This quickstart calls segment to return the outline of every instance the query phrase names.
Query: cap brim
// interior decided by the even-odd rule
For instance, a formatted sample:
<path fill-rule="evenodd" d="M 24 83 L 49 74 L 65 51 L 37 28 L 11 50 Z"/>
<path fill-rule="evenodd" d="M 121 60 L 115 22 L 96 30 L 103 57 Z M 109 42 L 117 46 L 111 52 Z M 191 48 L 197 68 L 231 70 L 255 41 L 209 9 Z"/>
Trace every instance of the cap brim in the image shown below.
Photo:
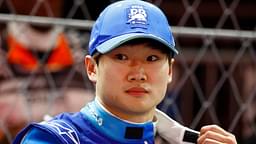
<path fill-rule="evenodd" d="M 142 33 L 128 33 L 130 34 L 126 34 L 115 37 L 109 40 L 108 40 L 100 45 L 96 48 L 98 52 L 102 53 L 103 54 L 107 53 L 121 45 L 126 42 L 135 39 L 142 38 L 146 38 L 155 40 L 163 44 L 169 48 L 172 51 L 176 54 L 178 54 L 178 51 L 173 47 L 175 46 L 171 45 L 170 44 L 159 37 L 154 36 L 154 35 Z"/>

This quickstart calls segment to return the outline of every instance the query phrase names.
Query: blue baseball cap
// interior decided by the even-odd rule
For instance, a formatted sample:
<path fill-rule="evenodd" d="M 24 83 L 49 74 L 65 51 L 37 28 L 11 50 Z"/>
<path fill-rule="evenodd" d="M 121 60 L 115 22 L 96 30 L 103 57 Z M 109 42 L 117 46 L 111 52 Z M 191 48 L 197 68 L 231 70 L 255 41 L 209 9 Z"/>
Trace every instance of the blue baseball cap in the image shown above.
<path fill-rule="evenodd" d="M 91 33 L 89 44 L 89 54 L 92 55 L 96 52 L 103 54 L 107 53 L 116 48 L 122 44 L 131 40 L 142 38 L 150 39 L 155 40 L 161 43 L 169 48 L 171 53 L 178 54 L 178 52 L 175 48 L 175 44 L 171 29 L 169 25 L 166 17 L 162 11 L 157 7 L 151 3 L 139 0 L 125 0 L 123 1 L 115 2 L 104 9 L 94 24 Z"/>

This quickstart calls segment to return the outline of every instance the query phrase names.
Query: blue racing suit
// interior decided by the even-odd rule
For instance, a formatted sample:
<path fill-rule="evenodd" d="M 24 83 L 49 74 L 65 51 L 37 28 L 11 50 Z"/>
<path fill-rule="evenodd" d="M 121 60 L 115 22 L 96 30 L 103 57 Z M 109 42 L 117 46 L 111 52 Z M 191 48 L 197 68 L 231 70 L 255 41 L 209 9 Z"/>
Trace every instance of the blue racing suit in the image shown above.
<path fill-rule="evenodd" d="M 120 119 L 116 117 L 109 112 L 96 100 L 89 103 L 79 112 L 75 113 L 64 113 L 59 115 L 55 117 L 49 121 L 45 121 L 40 123 L 33 123 L 28 126 L 21 131 L 16 137 L 13 143 L 18 144 L 22 143 L 23 144 L 31 143 L 42 144 L 107 144 L 154 144 L 154 126 L 153 122 L 139 123 L 131 123 Z"/>

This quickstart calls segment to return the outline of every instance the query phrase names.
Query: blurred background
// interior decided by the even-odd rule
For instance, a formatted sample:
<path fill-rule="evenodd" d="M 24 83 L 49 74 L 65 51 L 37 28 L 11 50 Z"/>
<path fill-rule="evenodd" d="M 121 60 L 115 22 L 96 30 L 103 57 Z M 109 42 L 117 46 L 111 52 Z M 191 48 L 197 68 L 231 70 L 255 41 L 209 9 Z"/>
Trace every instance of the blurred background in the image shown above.
<path fill-rule="evenodd" d="M 165 99 L 158 107 L 170 116 L 184 125 L 197 130 L 202 126 L 208 124 L 217 124 L 235 134 L 240 144 L 256 144 L 256 138 L 256 36 L 256 0 L 151 0 L 150 2 L 161 8 L 167 16 L 176 40 L 177 48 L 180 52 L 176 59 L 173 82 L 169 86 Z M 62 112 L 73 112 L 77 111 L 94 97 L 93 88 L 84 70 L 83 59 L 86 54 L 91 27 L 94 21 L 105 7 L 117 0 L 13 0 L 0 0 L 0 144 L 10 144 L 17 132 L 30 122 L 38 122 Z"/>

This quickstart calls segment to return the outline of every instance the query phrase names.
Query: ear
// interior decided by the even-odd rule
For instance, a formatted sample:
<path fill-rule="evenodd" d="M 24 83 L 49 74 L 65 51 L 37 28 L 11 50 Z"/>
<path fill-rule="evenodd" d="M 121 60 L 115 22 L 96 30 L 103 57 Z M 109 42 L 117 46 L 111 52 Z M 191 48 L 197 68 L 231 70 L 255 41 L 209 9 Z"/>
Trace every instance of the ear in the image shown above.
<path fill-rule="evenodd" d="M 95 60 L 89 55 L 86 56 L 84 61 L 86 70 L 89 80 L 93 82 L 95 84 L 97 80 L 96 70 L 97 68 L 97 64 Z"/>
<path fill-rule="evenodd" d="M 173 70 L 173 65 L 175 60 L 172 58 L 170 64 L 169 68 L 169 72 L 168 75 L 169 73 L 168 83 L 172 82 Z"/>

